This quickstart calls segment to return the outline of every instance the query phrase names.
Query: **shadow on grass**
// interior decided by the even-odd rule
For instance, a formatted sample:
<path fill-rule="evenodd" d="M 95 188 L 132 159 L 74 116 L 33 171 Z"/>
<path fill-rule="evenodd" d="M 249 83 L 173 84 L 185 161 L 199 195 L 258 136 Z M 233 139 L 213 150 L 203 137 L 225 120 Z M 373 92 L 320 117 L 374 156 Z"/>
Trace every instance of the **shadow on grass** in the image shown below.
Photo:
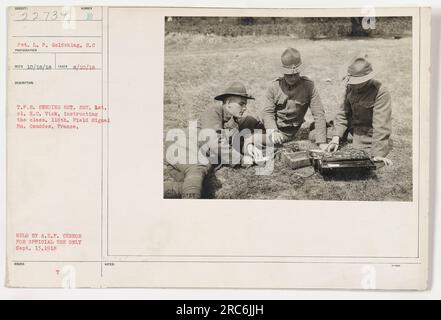
<path fill-rule="evenodd" d="M 203 199 L 214 199 L 216 198 L 216 194 L 222 187 L 222 182 L 218 179 L 214 170 L 211 170 L 209 174 L 205 178 L 203 187 L 202 196 Z"/>
<path fill-rule="evenodd" d="M 326 181 L 349 181 L 368 180 L 372 180 L 377 181 L 378 179 L 377 175 L 376 175 L 375 171 L 360 171 L 355 170 L 351 171 L 341 171 L 322 175 L 323 179 Z"/>

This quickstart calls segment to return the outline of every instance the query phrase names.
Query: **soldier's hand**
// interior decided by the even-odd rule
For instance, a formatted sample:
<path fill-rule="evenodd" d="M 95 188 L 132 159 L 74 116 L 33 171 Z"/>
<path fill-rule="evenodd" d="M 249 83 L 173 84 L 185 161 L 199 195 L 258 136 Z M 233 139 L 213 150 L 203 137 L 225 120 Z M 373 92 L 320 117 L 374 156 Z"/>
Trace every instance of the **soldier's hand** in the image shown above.
<path fill-rule="evenodd" d="M 259 164 L 266 162 L 267 159 L 263 156 L 263 152 L 253 144 L 249 143 L 247 147 L 247 154 L 251 157 L 252 157 L 254 163 Z"/>
<path fill-rule="evenodd" d="M 241 166 L 245 168 L 247 168 L 251 167 L 254 163 L 254 161 L 252 157 L 248 155 L 244 155 L 241 160 Z"/>
<path fill-rule="evenodd" d="M 240 118 L 242 117 L 245 110 L 246 109 L 237 103 L 235 103 L 231 102 L 233 103 L 228 103 L 226 107 L 228 111 L 232 116 L 236 118 Z"/>
<path fill-rule="evenodd" d="M 322 143 L 318 145 L 320 149 L 320 150 L 325 151 L 327 151 L 328 147 L 328 144 L 324 143 Z"/>
<path fill-rule="evenodd" d="M 385 166 L 389 166 L 393 165 L 393 164 L 392 160 L 388 159 L 389 158 L 379 157 L 373 157 L 373 159 L 371 159 L 375 162 L 383 162 Z"/>
<path fill-rule="evenodd" d="M 338 136 L 334 136 L 328 145 L 326 151 L 331 152 L 336 152 L 338 150 L 340 142 L 340 138 Z"/>
<path fill-rule="evenodd" d="M 277 131 L 274 131 L 272 135 L 272 139 L 274 144 L 282 144 L 284 140 L 284 136 L 281 132 Z"/>

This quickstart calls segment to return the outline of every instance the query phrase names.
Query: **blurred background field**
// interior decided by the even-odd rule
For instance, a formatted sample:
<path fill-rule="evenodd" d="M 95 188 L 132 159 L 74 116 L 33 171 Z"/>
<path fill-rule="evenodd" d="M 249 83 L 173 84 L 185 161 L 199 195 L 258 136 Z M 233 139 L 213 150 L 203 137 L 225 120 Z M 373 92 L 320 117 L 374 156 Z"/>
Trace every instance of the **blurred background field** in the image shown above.
<path fill-rule="evenodd" d="M 253 169 L 235 169 L 224 167 L 207 179 L 207 198 L 253 199 L 275 199 L 332 200 L 411 201 L 413 189 L 412 180 L 412 52 L 411 23 L 408 18 L 382 18 L 390 25 L 395 25 L 396 31 L 383 34 L 376 33 L 361 37 L 350 37 L 351 23 L 349 17 L 349 34 L 331 36 L 338 20 L 321 21 L 320 30 L 327 29 L 322 25 L 329 25 L 329 35 L 306 39 L 287 31 L 279 31 L 280 27 L 274 27 L 274 33 L 262 34 L 257 31 L 264 21 L 250 26 L 256 30 L 255 34 L 241 33 L 227 35 L 204 28 L 206 21 L 192 24 L 181 19 L 180 25 L 190 24 L 182 29 L 176 27 L 177 19 L 166 22 L 164 93 L 164 133 L 171 128 L 185 128 L 190 120 L 198 120 L 201 111 L 215 104 L 213 97 L 222 91 L 231 81 L 238 80 L 244 82 L 251 94 L 257 98 L 248 105 L 249 113 L 258 117 L 262 108 L 261 102 L 269 82 L 279 76 L 280 56 L 286 47 L 294 47 L 301 51 L 306 68 L 304 74 L 314 80 L 322 98 L 328 120 L 332 120 L 342 101 L 345 89 L 341 80 L 345 72 L 345 65 L 350 57 L 360 51 L 369 55 L 378 73 L 377 77 L 391 92 L 393 104 L 393 136 L 394 148 L 389 157 L 394 162 L 394 166 L 381 168 L 371 179 L 356 181 L 325 181 L 318 175 L 302 179 L 298 174 L 308 176 L 311 172 L 309 168 L 293 171 L 277 161 L 273 176 L 256 176 Z M 311 121 L 313 117 L 308 113 L 307 120 Z M 212 20 L 208 25 L 216 29 Z M 300 23 L 298 34 L 302 34 Z M 378 29 L 381 21 L 377 21 Z"/>
<path fill-rule="evenodd" d="M 311 39 L 339 38 L 349 36 L 365 36 L 374 37 L 391 38 L 407 36 L 411 36 L 412 28 L 412 19 L 409 17 L 375 17 L 375 28 L 371 29 L 367 29 L 363 28 L 363 17 L 346 18 L 311 18 L 253 17 L 168 17 L 166 20 L 166 35 L 171 33 L 204 34 L 211 34 L 228 37 L 234 37 L 248 35 L 258 36 L 267 35 L 286 35 L 294 38 Z M 370 23 L 374 20 L 365 20 L 366 23 Z"/>

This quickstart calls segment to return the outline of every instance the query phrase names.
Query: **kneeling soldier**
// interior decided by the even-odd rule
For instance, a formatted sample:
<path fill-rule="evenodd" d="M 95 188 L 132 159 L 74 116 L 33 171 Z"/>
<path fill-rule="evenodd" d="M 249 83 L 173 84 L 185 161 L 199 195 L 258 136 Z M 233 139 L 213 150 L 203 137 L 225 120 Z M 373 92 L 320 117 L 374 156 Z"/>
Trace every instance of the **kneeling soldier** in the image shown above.
<path fill-rule="evenodd" d="M 354 147 L 364 150 L 372 156 L 374 161 L 384 162 L 385 165 L 391 165 L 392 161 L 385 158 L 391 150 L 392 142 L 390 138 L 391 134 L 391 117 L 392 113 L 391 102 L 391 96 L 382 83 L 374 79 L 375 75 L 372 65 L 367 59 L 367 56 L 359 56 L 353 60 L 348 69 L 348 74 L 346 78 L 347 88 L 344 102 L 341 107 L 334 120 L 334 128 L 333 137 L 328 146 L 328 151 L 336 151 L 344 138 L 350 133 L 352 134 Z"/>
<path fill-rule="evenodd" d="M 279 144 L 289 141 L 293 139 L 303 123 L 305 115 L 310 107 L 315 123 L 315 142 L 324 150 L 327 146 L 326 122 L 324 109 L 317 89 L 313 81 L 306 77 L 300 75 L 303 67 L 301 56 L 298 50 L 291 48 L 287 48 L 283 53 L 281 57 L 283 77 L 278 78 L 272 82 L 271 86 L 267 90 L 265 103 L 262 117 L 264 124 L 266 130 L 275 130 L 272 134 L 272 139 L 274 143 Z"/>

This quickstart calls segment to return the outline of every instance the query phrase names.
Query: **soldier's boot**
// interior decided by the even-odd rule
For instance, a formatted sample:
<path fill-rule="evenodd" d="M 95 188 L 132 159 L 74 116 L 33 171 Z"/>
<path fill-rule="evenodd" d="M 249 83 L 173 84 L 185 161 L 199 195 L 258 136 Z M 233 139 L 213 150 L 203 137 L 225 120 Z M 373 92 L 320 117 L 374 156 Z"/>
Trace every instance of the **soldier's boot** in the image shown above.
<path fill-rule="evenodd" d="M 182 198 L 183 183 L 181 182 L 168 181 L 164 182 L 164 198 L 167 199 L 177 199 Z"/>
<path fill-rule="evenodd" d="M 182 199 L 200 199 L 201 197 L 203 185 L 204 180 L 207 173 L 207 167 L 199 165 L 193 165 L 188 167 L 185 171 L 185 176 L 182 188 Z"/>

